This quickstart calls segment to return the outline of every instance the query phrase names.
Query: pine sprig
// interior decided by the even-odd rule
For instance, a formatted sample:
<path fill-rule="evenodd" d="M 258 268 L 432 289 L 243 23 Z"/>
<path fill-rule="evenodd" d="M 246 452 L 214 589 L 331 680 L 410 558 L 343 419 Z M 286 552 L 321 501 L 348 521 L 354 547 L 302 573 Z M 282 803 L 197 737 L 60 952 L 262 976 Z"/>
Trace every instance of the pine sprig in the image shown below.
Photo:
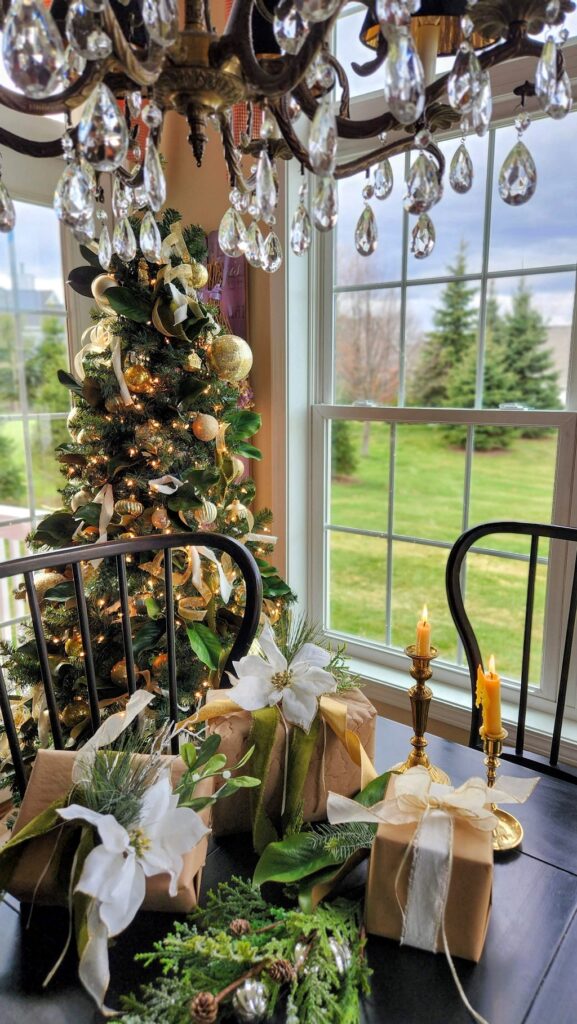
<path fill-rule="evenodd" d="M 345 860 L 352 855 L 362 849 L 371 849 L 377 830 L 377 824 L 349 822 L 345 824 L 332 826 L 327 824 L 316 825 L 311 834 L 313 838 L 312 850 L 324 850 L 331 854 L 338 862 Z"/>

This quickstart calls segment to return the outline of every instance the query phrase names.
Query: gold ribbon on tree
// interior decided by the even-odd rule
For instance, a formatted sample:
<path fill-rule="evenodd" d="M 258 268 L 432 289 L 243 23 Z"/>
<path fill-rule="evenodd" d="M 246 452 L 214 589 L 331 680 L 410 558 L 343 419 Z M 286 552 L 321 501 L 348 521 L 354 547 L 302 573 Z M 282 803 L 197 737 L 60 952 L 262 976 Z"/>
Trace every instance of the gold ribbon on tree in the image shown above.
<path fill-rule="evenodd" d="M 85 379 L 86 374 L 83 364 L 84 357 L 88 354 L 95 353 L 103 355 L 110 349 L 111 364 L 118 383 L 122 400 L 125 406 L 130 406 L 134 404 L 131 396 L 122 369 L 121 348 L 121 339 L 114 334 L 113 327 L 117 319 L 116 317 L 106 317 L 95 326 L 84 331 L 81 340 L 82 346 L 74 359 L 74 371 L 80 382 Z M 89 342 L 83 342 L 88 336 Z"/>

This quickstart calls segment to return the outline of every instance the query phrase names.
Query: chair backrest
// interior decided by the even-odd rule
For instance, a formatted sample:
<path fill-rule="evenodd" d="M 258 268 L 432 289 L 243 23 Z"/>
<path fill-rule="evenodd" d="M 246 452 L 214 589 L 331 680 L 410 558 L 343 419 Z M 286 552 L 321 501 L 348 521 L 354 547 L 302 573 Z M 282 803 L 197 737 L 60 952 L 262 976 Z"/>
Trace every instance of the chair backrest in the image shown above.
<path fill-rule="evenodd" d="M 246 590 L 245 606 L 240 627 L 222 672 L 222 682 L 228 687 L 227 672 L 233 671 L 232 664 L 247 652 L 258 628 L 262 602 L 262 581 L 257 565 L 250 551 L 232 538 L 216 533 L 150 535 L 126 541 L 110 541 L 105 544 L 81 545 L 23 557 L 0 564 L 0 580 L 23 576 L 37 651 L 40 677 L 44 689 L 53 742 L 56 749 L 63 749 L 63 739 L 39 600 L 33 579 L 36 571 L 66 566 L 71 569 L 84 661 L 92 731 L 100 725 L 100 712 L 87 604 L 81 564 L 104 559 L 115 561 L 121 616 L 122 637 L 126 666 L 127 690 L 130 695 L 136 688 L 136 676 L 131 627 L 126 558 L 145 552 L 164 552 L 164 584 L 165 596 L 169 716 L 174 721 L 178 721 L 177 674 L 175 643 L 174 593 L 172 551 L 177 548 L 206 547 L 227 553 L 236 564 L 244 579 Z M 17 783 L 22 794 L 26 785 L 25 768 L 4 673 L 0 666 L 0 713 L 4 723 Z M 177 741 L 173 739 L 173 752 L 177 752 Z"/>
<path fill-rule="evenodd" d="M 577 775 L 558 767 L 562 725 L 564 716 L 577 610 L 577 529 L 546 524 L 510 521 L 496 521 L 478 525 L 466 531 L 457 539 L 450 552 L 446 569 L 446 588 L 449 607 L 466 655 L 472 688 L 472 712 L 469 746 L 480 747 L 479 732 L 481 713 L 475 704 L 477 667 L 483 663 L 476 635 L 464 605 L 463 586 L 464 578 L 463 569 L 466 556 L 474 545 L 476 553 L 497 555 L 501 553 L 486 543 L 479 545 L 487 536 L 507 534 L 530 537 L 524 623 L 518 715 L 514 755 L 505 751 L 502 757 L 533 767 L 552 775 L 577 782 Z M 556 701 L 556 710 L 548 763 L 539 758 L 526 755 L 524 749 L 536 575 L 540 538 L 573 546 L 573 564 L 567 611 L 562 631 L 562 654 Z"/>

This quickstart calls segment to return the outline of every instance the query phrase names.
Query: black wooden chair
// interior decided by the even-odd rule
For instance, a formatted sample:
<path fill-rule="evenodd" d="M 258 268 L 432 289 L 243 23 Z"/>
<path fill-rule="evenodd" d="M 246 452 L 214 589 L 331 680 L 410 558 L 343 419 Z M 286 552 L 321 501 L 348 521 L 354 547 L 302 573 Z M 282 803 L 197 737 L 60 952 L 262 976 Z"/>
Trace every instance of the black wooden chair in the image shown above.
<path fill-rule="evenodd" d="M 232 663 L 247 653 L 258 627 L 262 601 L 262 582 L 258 568 L 250 551 L 233 539 L 219 534 L 185 534 L 147 536 L 127 541 L 112 541 L 105 544 L 82 545 L 23 557 L 0 564 L 0 580 L 23 577 L 38 656 L 39 675 L 44 689 L 54 747 L 62 750 L 63 740 L 38 595 L 34 585 L 35 571 L 67 566 L 71 568 L 81 638 L 85 661 L 86 678 L 92 731 L 100 725 L 100 713 L 86 599 L 84 592 L 81 564 L 105 558 L 115 563 L 121 612 L 123 645 L 126 667 L 128 694 L 136 690 L 136 675 L 130 621 L 126 558 L 140 553 L 164 551 L 164 586 L 165 592 L 169 715 L 174 722 L 178 719 L 172 549 L 192 546 L 212 548 L 228 554 L 241 572 L 246 586 L 245 608 L 240 627 L 222 672 L 222 685 L 229 685 L 226 673 L 232 670 Z M 26 772 L 4 673 L 0 666 L 0 713 L 4 723 L 17 783 L 22 794 L 26 785 Z M 177 752 L 177 740 L 173 739 L 173 752 Z"/>
<path fill-rule="evenodd" d="M 472 710 L 469 746 L 480 748 L 479 732 L 481 712 L 475 705 L 477 667 L 483 664 L 476 635 L 464 606 L 463 589 L 463 569 L 466 556 L 473 549 L 477 553 L 497 555 L 501 553 L 484 540 L 500 534 L 530 537 L 519 700 L 514 753 L 504 750 L 502 758 L 536 769 L 540 772 L 577 783 L 577 773 L 558 766 L 562 730 L 575 629 L 577 606 L 577 529 L 545 524 L 509 521 L 497 521 L 478 525 L 464 532 L 457 540 L 451 550 L 446 567 L 446 588 L 449 607 L 465 652 L 470 675 L 472 692 Z M 551 542 L 550 560 L 555 546 L 564 545 L 563 551 L 556 552 L 566 558 L 568 593 L 567 611 L 561 634 L 563 649 L 556 700 L 556 711 L 548 760 L 537 755 L 528 756 L 524 750 L 536 573 L 540 538 Z"/>

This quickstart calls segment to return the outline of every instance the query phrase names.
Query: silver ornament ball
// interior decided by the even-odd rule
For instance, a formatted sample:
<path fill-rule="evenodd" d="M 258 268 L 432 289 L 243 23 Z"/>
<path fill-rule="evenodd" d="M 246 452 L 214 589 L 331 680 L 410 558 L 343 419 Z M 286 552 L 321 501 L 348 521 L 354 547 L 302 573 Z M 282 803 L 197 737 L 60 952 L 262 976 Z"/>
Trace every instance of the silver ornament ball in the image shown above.
<path fill-rule="evenodd" d="M 239 1021 L 251 1024 L 265 1019 L 268 1007 L 267 991 L 263 983 L 254 979 L 247 979 L 235 992 L 232 999 L 233 1009 Z"/>

